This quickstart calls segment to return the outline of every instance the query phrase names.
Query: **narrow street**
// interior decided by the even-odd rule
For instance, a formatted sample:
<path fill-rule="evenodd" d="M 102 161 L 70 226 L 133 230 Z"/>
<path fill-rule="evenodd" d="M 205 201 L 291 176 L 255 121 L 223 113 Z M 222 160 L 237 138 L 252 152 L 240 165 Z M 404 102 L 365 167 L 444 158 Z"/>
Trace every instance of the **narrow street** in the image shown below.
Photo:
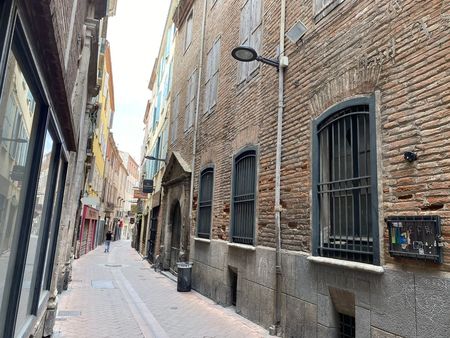
<path fill-rule="evenodd" d="M 176 292 L 176 282 L 152 269 L 130 246 L 130 241 L 112 242 L 110 254 L 104 253 L 102 245 L 74 262 L 72 281 L 67 292 L 63 293 L 60 299 L 55 327 L 55 337 L 62 338 L 75 337 L 79 338 L 88 337 L 261 337 L 267 336 L 267 331 L 235 313 L 233 308 L 225 308 L 193 291 L 186 293 Z"/>

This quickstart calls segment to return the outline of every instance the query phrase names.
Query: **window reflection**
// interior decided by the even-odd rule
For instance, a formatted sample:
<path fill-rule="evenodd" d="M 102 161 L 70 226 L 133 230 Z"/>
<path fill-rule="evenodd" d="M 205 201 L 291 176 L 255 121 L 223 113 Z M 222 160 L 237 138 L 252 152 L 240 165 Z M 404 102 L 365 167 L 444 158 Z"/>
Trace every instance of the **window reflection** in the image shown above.
<path fill-rule="evenodd" d="M 44 270 L 43 268 L 44 275 L 42 279 L 41 286 L 41 290 L 46 290 L 46 286 L 49 278 L 51 278 L 50 271 L 48 271 L 49 267 L 49 263 L 50 253 L 54 245 L 53 238 L 57 229 L 59 220 L 58 218 L 58 206 L 60 202 L 59 197 L 63 198 L 62 197 L 64 186 L 63 180 L 64 165 L 64 161 L 60 160 L 57 178 L 58 185 L 55 191 L 55 196 L 52 209 L 53 210 L 48 237 L 46 254 L 44 264 Z"/>
<path fill-rule="evenodd" d="M 48 177 L 54 146 L 54 141 L 48 130 L 46 133 L 44 150 L 41 163 L 38 187 L 36 195 L 31 231 L 28 249 L 24 276 L 16 328 L 21 328 L 30 310 L 31 303 L 33 299 L 32 286 L 32 279 L 36 269 L 39 256 L 38 251 L 40 247 L 41 238 L 43 234 L 42 230 L 44 226 L 46 202 L 47 199 Z"/>
<path fill-rule="evenodd" d="M 36 109 L 36 102 L 17 61 L 13 53 L 10 53 L 7 65 L 4 86 L 1 94 L 0 107 L 0 305 L 3 297 L 8 266 L 11 260 L 10 255 L 13 235 L 21 224 L 19 216 L 23 210 L 21 203 L 21 196 L 25 191 L 23 184 L 26 169 L 30 164 L 27 160 L 27 154 L 29 150 L 29 141 L 32 128 L 34 114 Z"/>

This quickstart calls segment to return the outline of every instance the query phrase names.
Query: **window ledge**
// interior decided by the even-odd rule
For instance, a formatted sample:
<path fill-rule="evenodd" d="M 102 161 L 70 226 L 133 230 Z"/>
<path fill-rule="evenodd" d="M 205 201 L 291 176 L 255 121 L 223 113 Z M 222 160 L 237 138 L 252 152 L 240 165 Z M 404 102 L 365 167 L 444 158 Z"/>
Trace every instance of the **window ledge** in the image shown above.
<path fill-rule="evenodd" d="M 230 247 L 232 247 L 239 248 L 244 250 L 255 251 L 256 249 L 256 247 L 251 245 L 242 244 L 230 242 L 229 242 L 226 244 Z"/>
<path fill-rule="evenodd" d="M 194 237 L 194 241 L 208 243 L 209 243 L 212 241 L 209 239 L 197 237 Z"/>
<path fill-rule="evenodd" d="M 364 263 L 349 261 L 342 260 L 324 257 L 314 256 L 308 256 L 308 260 L 314 263 L 327 265 L 332 266 L 345 268 L 355 270 L 372 273 L 379 274 L 384 274 L 384 268 L 380 266 L 373 265 Z"/>

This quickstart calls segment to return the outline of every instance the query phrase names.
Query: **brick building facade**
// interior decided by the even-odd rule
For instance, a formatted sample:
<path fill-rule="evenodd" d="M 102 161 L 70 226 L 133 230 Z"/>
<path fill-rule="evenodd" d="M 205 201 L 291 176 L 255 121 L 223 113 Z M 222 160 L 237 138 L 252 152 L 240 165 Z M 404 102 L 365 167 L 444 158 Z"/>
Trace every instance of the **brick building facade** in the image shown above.
<path fill-rule="evenodd" d="M 175 140 L 169 147 L 168 165 L 164 174 L 160 221 L 165 268 L 173 267 L 173 260 L 189 258 L 193 263 L 193 288 L 223 305 L 235 304 L 237 312 L 266 327 L 279 328 L 285 337 L 332 337 L 348 327 L 358 337 L 422 337 L 428 335 L 445 337 L 450 327 L 450 274 L 448 239 L 450 233 L 449 172 L 450 94 L 449 90 L 450 4 L 447 0 L 419 1 L 396 0 L 376 1 L 286 1 L 286 32 L 301 20 L 307 31 L 296 44 L 286 38 L 284 54 L 290 59 L 284 78 L 280 206 L 275 205 L 278 75 L 274 68 L 260 63 L 242 64 L 230 57 L 232 49 L 242 44 L 251 45 L 263 56 L 276 60 L 279 54 L 279 34 L 282 2 L 273 0 L 235 0 L 199 1 L 180 1 L 173 17 L 176 27 L 171 112 L 174 116 L 174 95 L 179 95 L 178 124 Z M 275 213 L 281 209 L 281 282 L 277 285 Z M 196 118 L 189 117 L 192 73 L 198 77 Z M 171 249 L 173 233 L 179 235 L 182 253 L 175 257 Z M 276 320 L 276 290 L 281 288 L 281 323 Z M 174 226 L 177 205 L 181 207 L 179 228 L 175 233 Z M 432 235 L 430 243 L 421 240 L 420 231 Z M 189 205 L 191 179 L 193 181 L 192 212 Z M 243 195 L 251 209 L 241 208 Z M 432 231 L 439 222 L 442 237 Z M 422 217 L 414 219 L 416 223 L 399 216 Z M 242 171 L 249 175 L 238 181 Z"/>

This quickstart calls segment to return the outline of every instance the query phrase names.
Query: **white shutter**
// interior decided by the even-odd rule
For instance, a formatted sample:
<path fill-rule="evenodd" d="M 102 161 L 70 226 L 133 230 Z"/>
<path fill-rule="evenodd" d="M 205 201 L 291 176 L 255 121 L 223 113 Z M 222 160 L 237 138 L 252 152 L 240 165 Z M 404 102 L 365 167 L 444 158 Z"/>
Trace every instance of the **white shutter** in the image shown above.
<path fill-rule="evenodd" d="M 210 106 L 210 102 L 211 82 L 212 66 L 213 48 L 208 52 L 207 59 L 206 79 L 205 86 L 204 107 L 204 111 L 205 113 L 209 111 Z"/>
<path fill-rule="evenodd" d="M 211 82 L 211 100 L 210 108 L 212 108 L 217 103 L 218 87 L 218 76 L 219 72 L 220 56 L 220 39 L 218 39 L 214 45 L 213 48 L 213 72 Z"/>
<path fill-rule="evenodd" d="M 252 0 L 246 0 L 246 1 L 241 10 L 241 22 L 240 20 L 241 25 L 240 29 L 241 45 L 245 45 L 250 46 L 250 40 L 251 14 L 250 9 L 251 11 L 251 4 Z M 243 81 L 247 78 L 248 70 L 248 62 L 238 62 L 239 66 L 239 82 Z"/>
<path fill-rule="evenodd" d="M 261 40 L 262 26 L 261 19 L 262 11 L 261 0 L 251 0 L 252 4 L 251 19 L 250 45 L 256 50 L 259 55 L 261 51 Z M 249 64 L 248 74 L 250 74 L 259 67 L 259 63 L 256 61 L 254 61 Z"/>
<path fill-rule="evenodd" d="M 186 99 L 185 110 L 184 127 L 184 131 L 187 131 L 189 127 L 190 111 L 190 105 L 191 89 L 191 85 L 192 75 L 191 75 L 188 80 L 186 92 Z"/>
<path fill-rule="evenodd" d="M 14 122 L 17 107 L 14 100 L 12 96 L 9 96 L 5 115 L 4 116 L 2 130 L 2 139 L 7 139 L 12 138 Z M 2 140 L 2 142 L 7 149 L 9 150 L 11 143 L 11 142 Z"/>
<path fill-rule="evenodd" d="M 189 127 L 193 126 L 195 116 L 196 108 L 196 102 L 197 82 L 197 70 L 195 70 L 191 76 L 191 91 L 190 110 L 190 122 Z"/>
<path fill-rule="evenodd" d="M 191 43 L 192 39 L 193 20 L 193 13 L 191 12 L 187 20 L 186 25 L 185 40 L 185 44 L 184 49 L 187 50 L 187 49 Z"/>
<path fill-rule="evenodd" d="M 179 95 L 178 93 L 175 97 L 173 104 L 172 112 L 171 125 L 171 140 L 172 144 L 176 139 L 177 137 L 178 121 L 179 101 Z"/>

